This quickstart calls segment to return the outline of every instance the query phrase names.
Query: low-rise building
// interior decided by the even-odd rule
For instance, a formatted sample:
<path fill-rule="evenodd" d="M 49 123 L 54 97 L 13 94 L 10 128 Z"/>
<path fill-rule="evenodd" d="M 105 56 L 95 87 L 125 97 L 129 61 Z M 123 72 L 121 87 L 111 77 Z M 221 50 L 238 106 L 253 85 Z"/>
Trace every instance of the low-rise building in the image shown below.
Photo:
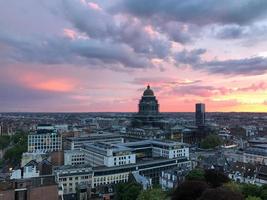
<path fill-rule="evenodd" d="M 251 147 L 249 147 L 245 149 L 244 154 L 244 161 L 245 163 L 249 163 L 258 164 L 267 165 L 267 145 L 265 144 L 258 144 Z"/>
<path fill-rule="evenodd" d="M 63 165 L 65 166 L 55 167 L 53 171 L 53 172 L 56 178 L 56 182 L 58 183 L 59 187 L 61 187 L 63 191 L 63 194 L 67 194 L 76 193 L 76 189 L 77 185 L 82 184 L 84 184 L 91 188 L 93 172 L 91 166 L 89 165 L 81 165 L 77 166 L 67 165 Z"/>
<path fill-rule="evenodd" d="M 234 162 L 230 168 L 229 177 L 229 178 L 239 183 L 244 183 L 255 184 L 256 178 L 256 173 L 257 169 L 256 166 L 250 163 L 235 162 L 235 164 Z"/>
<path fill-rule="evenodd" d="M 55 177 L 53 176 L 42 176 L 38 177 L 18 179 L 17 179 L 4 182 L 1 182 L 0 187 L 0 199 L 7 200 L 40 200 L 58 200 L 58 186 L 56 182 L 55 181 Z"/>

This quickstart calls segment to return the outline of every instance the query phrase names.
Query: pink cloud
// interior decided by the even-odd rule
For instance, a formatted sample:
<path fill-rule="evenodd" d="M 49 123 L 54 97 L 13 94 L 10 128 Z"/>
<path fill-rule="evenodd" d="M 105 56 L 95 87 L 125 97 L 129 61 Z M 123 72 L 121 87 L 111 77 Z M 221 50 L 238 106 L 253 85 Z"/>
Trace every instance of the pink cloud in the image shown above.
<path fill-rule="evenodd" d="M 65 36 L 73 40 L 77 37 L 77 35 L 76 31 L 73 31 L 75 30 L 65 28 L 63 31 L 64 36 Z"/>
<path fill-rule="evenodd" d="M 88 5 L 91 9 L 99 11 L 102 11 L 102 8 L 96 3 L 92 2 L 88 2 Z"/>

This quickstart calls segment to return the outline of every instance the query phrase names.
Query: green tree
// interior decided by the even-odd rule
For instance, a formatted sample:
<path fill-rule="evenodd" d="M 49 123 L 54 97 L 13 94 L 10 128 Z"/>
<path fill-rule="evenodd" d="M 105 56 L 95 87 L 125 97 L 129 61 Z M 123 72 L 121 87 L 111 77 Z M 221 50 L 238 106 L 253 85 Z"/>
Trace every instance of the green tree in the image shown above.
<path fill-rule="evenodd" d="M 127 183 L 120 183 L 116 185 L 115 190 L 116 193 L 115 198 L 117 200 L 136 200 L 139 194 L 142 190 L 142 186 L 139 184 L 133 182 L 129 182 Z"/>
<path fill-rule="evenodd" d="M 173 194 L 171 199 L 174 200 L 197 200 L 208 187 L 209 187 L 206 182 L 202 181 L 186 181 L 184 182 L 176 188 Z"/>
<path fill-rule="evenodd" d="M 14 167 L 20 164 L 21 159 L 22 155 L 22 153 L 27 151 L 27 135 L 22 133 L 18 133 L 18 134 L 13 135 L 11 139 L 13 143 L 13 146 L 5 152 L 4 159 L 8 161 L 8 165 L 9 164 L 13 167 Z"/>
<path fill-rule="evenodd" d="M 212 134 L 210 135 L 209 135 L 204 139 L 201 141 L 200 146 L 201 148 L 205 149 L 209 149 L 214 148 L 222 144 L 222 140 L 221 139 L 218 135 Z"/>
<path fill-rule="evenodd" d="M 241 188 L 242 192 L 246 198 L 247 197 L 249 196 L 260 197 L 261 195 L 261 191 L 262 191 L 261 187 L 253 184 L 242 184 Z"/>
<path fill-rule="evenodd" d="M 238 192 L 234 191 L 232 191 L 229 189 L 222 187 L 218 187 L 216 188 L 212 188 L 205 190 L 201 196 L 198 200 L 244 200 L 244 198 L 242 194 Z"/>
<path fill-rule="evenodd" d="M 4 149 L 9 146 L 9 145 L 11 141 L 10 136 L 6 136 L 4 135 L 5 136 L 0 136 L 0 149 Z"/>
<path fill-rule="evenodd" d="M 191 180 L 200 181 L 204 181 L 205 179 L 205 173 L 203 169 L 192 169 L 194 170 L 190 171 L 186 177 L 186 180 Z"/>
<path fill-rule="evenodd" d="M 244 200 L 262 200 L 260 197 L 250 196 L 249 196 Z"/>
<path fill-rule="evenodd" d="M 267 200 L 267 189 L 264 189 L 262 188 L 260 196 L 263 200 Z"/>
<path fill-rule="evenodd" d="M 150 189 L 142 191 L 138 196 L 137 200 L 166 200 L 167 198 L 165 192 L 160 188 L 156 188 L 154 189 Z"/>
<path fill-rule="evenodd" d="M 233 182 L 228 182 L 224 184 L 224 187 L 230 189 L 232 191 L 236 191 L 241 193 L 242 192 L 241 185 L 237 183 Z"/>
<path fill-rule="evenodd" d="M 221 186 L 225 183 L 229 182 L 230 181 L 228 177 L 226 175 L 219 171 L 211 169 L 205 171 L 205 176 L 204 174 L 206 182 L 213 187 L 217 187 Z"/>

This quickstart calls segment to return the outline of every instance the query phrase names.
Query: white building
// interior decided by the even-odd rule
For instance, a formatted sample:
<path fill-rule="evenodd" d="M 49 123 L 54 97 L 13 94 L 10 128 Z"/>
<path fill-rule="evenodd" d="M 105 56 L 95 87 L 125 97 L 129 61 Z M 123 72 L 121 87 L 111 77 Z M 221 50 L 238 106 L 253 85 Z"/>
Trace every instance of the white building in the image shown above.
<path fill-rule="evenodd" d="M 134 164 L 136 161 L 136 155 L 130 151 L 132 150 L 131 149 L 117 144 L 111 144 L 103 142 L 98 142 L 94 143 L 91 143 L 85 144 L 83 148 L 81 149 L 84 151 L 85 155 L 85 162 L 93 166 L 105 166 L 110 167 L 123 165 L 130 164 Z"/>
<path fill-rule="evenodd" d="M 99 142 L 97 141 L 112 143 L 122 143 L 124 142 L 124 138 L 120 135 L 118 134 L 114 134 L 106 132 L 102 132 L 102 133 L 91 134 L 89 135 L 78 137 L 70 137 L 66 139 L 66 148 L 70 150 L 79 149 L 84 145 L 82 144 L 88 143 Z"/>
<path fill-rule="evenodd" d="M 123 144 L 124 146 L 132 149 L 132 151 L 134 151 L 138 149 L 150 149 L 152 152 L 152 157 L 162 157 L 170 159 L 175 158 L 181 157 L 185 157 L 189 159 L 189 148 L 183 143 L 171 141 L 151 140 L 142 140 L 144 141 L 130 142 Z"/>
<path fill-rule="evenodd" d="M 28 163 L 22 168 L 21 169 L 13 170 L 11 174 L 10 179 L 21 179 L 26 178 L 39 177 L 40 173 L 37 167 L 37 162 L 32 160 Z"/>
<path fill-rule="evenodd" d="M 89 187 L 91 187 L 92 182 L 92 178 L 93 174 L 92 169 L 89 165 L 85 165 L 75 166 L 67 165 L 69 166 L 61 166 L 54 169 L 54 174 L 56 177 L 56 181 L 58 184 L 63 190 L 63 194 L 67 194 L 76 193 L 76 188 L 78 184 L 84 184 L 88 186 Z"/>
<path fill-rule="evenodd" d="M 58 124 L 54 126 L 55 130 L 60 133 L 67 132 L 68 132 L 69 129 L 67 124 Z"/>
<path fill-rule="evenodd" d="M 28 135 L 28 152 L 43 152 L 43 153 L 55 151 L 62 150 L 62 136 L 55 130 L 54 126 L 48 125 L 44 124 L 46 125 L 39 125 L 37 128 L 36 132 Z"/>
<path fill-rule="evenodd" d="M 84 151 L 80 150 L 65 150 L 64 153 L 64 165 L 80 165 L 85 164 L 85 155 Z"/>

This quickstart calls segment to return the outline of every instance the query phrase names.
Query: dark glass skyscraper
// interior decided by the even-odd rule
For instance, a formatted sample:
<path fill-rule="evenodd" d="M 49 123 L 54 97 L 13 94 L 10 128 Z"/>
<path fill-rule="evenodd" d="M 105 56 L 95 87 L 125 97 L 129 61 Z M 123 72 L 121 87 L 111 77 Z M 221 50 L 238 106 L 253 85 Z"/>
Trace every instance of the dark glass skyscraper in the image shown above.
<path fill-rule="evenodd" d="M 205 126 L 205 104 L 201 103 L 197 103 L 196 105 L 195 116 L 195 120 L 196 126 L 201 127 Z"/>

